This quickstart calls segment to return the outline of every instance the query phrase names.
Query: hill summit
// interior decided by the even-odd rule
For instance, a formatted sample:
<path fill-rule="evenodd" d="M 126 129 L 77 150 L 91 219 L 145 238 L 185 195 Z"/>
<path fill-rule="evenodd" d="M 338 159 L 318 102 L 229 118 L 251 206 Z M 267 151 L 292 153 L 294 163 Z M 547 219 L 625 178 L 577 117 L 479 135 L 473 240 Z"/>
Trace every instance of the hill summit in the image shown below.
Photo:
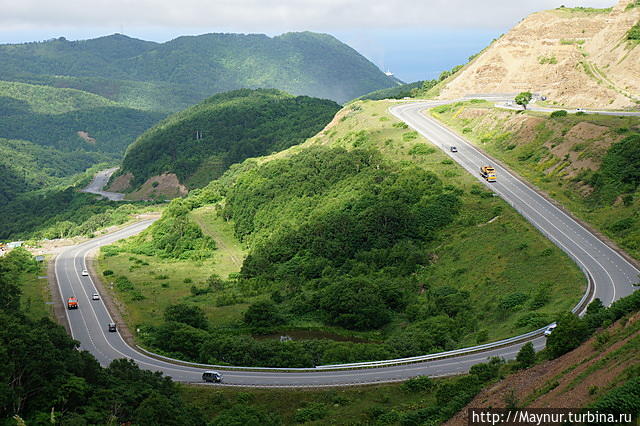
<path fill-rule="evenodd" d="M 640 97 L 640 0 L 621 0 L 615 7 L 603 9 L 561 7 L 556 9 L 535 13 L 525 19 L 491 45 L 445 86 L 439 94 L 444 98 L 454 98 L 470 94 L 509 93 L 531 91 L 546 95 L 550 101 L 569 106 L 598 108 L 626 108 L 637 107 Z"/>
<path fill-rule="evenodd" d="M 62 37 L 44 42 L 0 45 L 0 75 L 5 80 L 74 88 L 92 92 L 116 101 L 165 110 L 167 103 L 174 105 L 173 111 L 192 105 L 214 94 L 241 88 L 273 88 L 297 95 L 305 95 L 345 102 L 371 91 L 396 86 L 397 80 L 384 74 L 380 69 L 353 49 L 330 35 L 310 32 L 297 32 L 271 37 L 261 34 L 206 34 L 195 36 L 183 36 L 164 43 L 148 42 L 118 34 L 88 40 L 70 41 Z"/>

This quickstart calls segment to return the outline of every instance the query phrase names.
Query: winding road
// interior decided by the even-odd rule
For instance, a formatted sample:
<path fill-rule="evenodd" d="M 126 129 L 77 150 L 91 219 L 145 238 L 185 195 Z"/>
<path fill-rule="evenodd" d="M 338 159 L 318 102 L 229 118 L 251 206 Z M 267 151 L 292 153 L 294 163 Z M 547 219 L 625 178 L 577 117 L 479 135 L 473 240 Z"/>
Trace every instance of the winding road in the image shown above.
<path fill-rule="evenodd" d="M 584 303 L 598 297 L 606 304 L 632 293 L 640 271 L 628 261 L 565 213 L 511 173 L 492 161 L 472 145 L 425 114 L 423 110 L 446 102 L 425 102 L 398 104 L 389 111 L 427 138 L 511 205 L 545 235 L 569 255 L 592 280 L 593 286 Z M 66 311 L 73 338 L 80 341 L 81 348 L 89 351 L 104 365 L 117 358 L 132 358 L 143 368 L 162 372 L 178 381 L 200 383 L 202 371 L 213 367 L 206 366 L 178 364 L 159 359 L 127 344 L 118 332 L 112 334 L 106 330 L 111 317 L 102 300 L 91 301 L 91 294 L 97 291 L 91 277 L 81 275 L 81 271 L 87 267 L 87 255 L 98 247 L 138 233 L 150 225 L 153 221 L 145 221 L 70 248 L 58 255 L 55 261 L 55 275 L 63 302 L 70 296 L 78 297 L 79 309 Z M 497 356 L 507 359 L 514 358 L 524 341 L 514 342 L 512 338 L 501 346 L 480 352 L 473 348 L 456 352 L 456 356 L 446 355 L 431 355 L 429 361 L 407 363 L 403 361 L 386 362 L 386 366 L 371 368 L 320 367 L 307 369 L 270 369 L 218 367 L 224 374 L 224 385 L 277 387 L 336 386 L 401 381 L 418 375 L 441 376 L 464 373 L 473 365 L 485 361 L 488 357 Z M 480 165 L 492 164 L 497 169 L 498 182 L 489 184 L 480 179 L 478 172 Z M 537 349 L 544 347 L 544 339 L 539 331 L 529 338 Z M 454 144 L 459 150 L 452 154 L 449 149 Z M 369 363 L 364 366 L 371 366 L 377 363 Z"/>
<path fill-rule="evenodd" d="M 108 192 L 103 190 L 104 187 L 108 182 L 113 173 L 119 168 L 115 167 L 101 171 L 96 174 L 89 185 L 80 192 L 85 192 L 100 195 L 112 201 L 120 201 L 124 200 L 125 193 Z"/>

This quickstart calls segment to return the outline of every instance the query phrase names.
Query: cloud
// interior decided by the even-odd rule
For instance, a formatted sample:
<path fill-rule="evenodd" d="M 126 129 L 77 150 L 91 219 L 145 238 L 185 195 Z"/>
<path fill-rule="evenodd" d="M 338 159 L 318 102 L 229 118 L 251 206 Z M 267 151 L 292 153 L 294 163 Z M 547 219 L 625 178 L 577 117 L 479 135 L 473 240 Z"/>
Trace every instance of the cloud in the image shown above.
<path fill-rule="evenodd" d="M 319 30 L 324 31 L 366 28 L 420 28 L 424 27 L 491 28 L 507 28 L 533 11 L 557 7 L 561 5 L 574 6 L 609 7 L 614 0 L 482 0 L 289 0 L 83 0 L 60 0 L 53 2 L 45 2 L 41 0 L 0 0 L 0 27 L 3 31 L 32 29 L 36 28 L 133 27 L 174 28 L 225 28 L 241 31 L 272 31 Z"/>

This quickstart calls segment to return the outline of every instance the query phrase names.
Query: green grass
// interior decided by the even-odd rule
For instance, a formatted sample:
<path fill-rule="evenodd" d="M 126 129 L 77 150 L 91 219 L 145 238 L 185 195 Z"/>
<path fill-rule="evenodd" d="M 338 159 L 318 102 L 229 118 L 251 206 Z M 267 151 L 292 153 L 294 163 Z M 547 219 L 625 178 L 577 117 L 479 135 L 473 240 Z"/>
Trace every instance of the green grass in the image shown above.
<path fill-rule="evenodd" d="M 536 112 L 513 112 L 496 109 L 489 105 L 475 105 L 465 103 L 441 113 L 432 113 L 432 115 L 505 164 L 552 197 L 578 217 L 591 225 L 623 247 L 632 256 L 640 260 L 640 221 L 635 220 L 632 227 L 625 232 L 614 231 L 611 227 L 619 221 L 628 218 L 633 218 L 640 207 L 640 196 L 636 193 L 631 203 L 626 205 L 620 201 L 611 205 L 596 205 L 587 197 L 580 194 L 580 188 L 573 183 L 567 167 L 577 160 L 590 160 L 597 168 L 610 143 L 640 129 L 640 119 L 636 117 L 621 117 L 589 114 L 581 116 L 573 114 L 553 119 L 548 119 L 548 114 Z M 607 129 L 601 137 L 570 142 L 564 136 L 579 123 L 587 123 Z M 544 119 L 536 127 L 531 135 L 526 136 L 511 135 L 513 128 L 509 121 L 516 118 L 520 113 L 535 119 Z M 485 109 L 487 115 L 470 119 L 454 115 L 463 108 Z M 560 144 L 566 145 L 566 150 L 578 158 L 567 158 L 557 156 L 550 151 Z"/>
<path fill-rule="evenodd" d="M 82 109 L 89 109 L 101 107 L 117 106 L 118 104 L 103 97 L 90 93 L 74 89 L 66 89 L 12 82 L 0 81 L 0 96 L 14 99 L 21 102 L 24 107 L 35 113 L 46 114 L 61 114 Z"/>
<path fill-rule="evenodd" d="M 366 424 L 372 423 L 371 414 L 377 411 L 396 411 L 401 412 L 423 407 L 436 405 L 435 392 L 426 391 L 418 392 L 408 392 L 403 390 L 401 384 L 388 384 L 390 385 L 345 387 L 330 389 L 259 389 L 217 388 L 198 386 L 180 386 L 183 398 L 202 410 L 207 420 L 212 420 L 223 410 L 238 404 L 246 403 L 252 407 L 279 415 L 284 424 L 296 424 L 295 417 L 299 410 L 312 404 L 321 404 L 326 414 L 324 418 L 304 423 L 310 425 L 338 424 L 343 425 Z"/>
<path fill-rule="evenodd" d="M 568 310 L 580 299 L 585 284 L 584 278 L 574 263 L 521 217 L 506 203 L 483 188 L 476 178 L 451 161 L 449 157 L 413 131 L 410 138 L 406 137 L 407 131 L 387 110 L 391 103 L 364 101 L 350 105 L 340 123 L 300 145 L 270 156 L 261 158 L 260 162 L 291 155 L 314 145 L 338 146 L 350 149 L 355 147 L 379 149 L 390 161 L 414 164 L 434 172 L 447 184 L 463 189 L 461 212 L 454 224 L 448 227 L 430 249 L 431 265 L 418 273 L 417 278 L 435 287 L 447 285 L 469 291 L 480 315 L 477 327 L 481 334 L 488 333 L 481 340 L 495 340 L 512 336 L 536 328 L 540 325 L 518 326 L 518 320 L 526 313 L 537 289 L 542 283 L 551 283 L 548 303 L 534 311 L 545 321 L 551 322 L 556 313 Z M 190 216 L 205 232 L 216 240 L 219 248 L 215 260 L 197 263 L 186 261 L 170 261 L 137 256 L 150 264 L 128 271 L 135 262 L 129 261 L 129 253 L 101 258 L 101 270 L 110 269 L 117 275 L 126 275 L 146 299 L 131 302 L 129 293 L 117 295 L 127 304 L 130 325 L 148 324 L 157 325 L 166 306 L 181 302 L 195 303 L 203 308 L 213 325 L 233 326 L 251 301 L 263 293 L 259 290 L 224 288 L 223 294 L 242 294 L 242 303 L 223 307 L 215 307 L 216 294 L 191 296 L 190 285 L 183 282 L 185 278 L 191 278 L 196 286 L 201 285 L 210 274 L 215 273 L 223 277 L 238 271 L 237 264 L 232 259 L 242 256 L 243 250 L 233 236 L 232 226 L 218 217 L 213 206 L 192 211 Z M 289 322 L 289 328 L 321 331 L 355 336 L 376 341 L 382 340 L 407 325 L 399 318 L 381 330 L 356 333 L 324 325 L 314 320 L 299 317 Z M 502 298 L 513 293 L 522 293 L 526 300 L 519 309 L 500 313 L 497 308 Z M 159 282 L 149 274 L 151 270 L 170 277 Z M 475 344 L 479 336 L 471 332 L 463 345 Z M 380 116 L 389 118 L 381 121 Z"/>
<path fill-rule="evenodd" d="M 22 295 L 21 300 L 22 309 L 30 318 L 35 319 L 46 317 L 53 319 L 53 305 L 45 304 L 52 301 L 52 297 L 49 290 L 48 279 L 39 277 L 47 277 L 47 260 L 40 263 L 40 268 L 36 273 L 27 272 L 23 273 L 20 279 Z"/>
<path fill-rule="evenodd" d="M 161 259 L 156 257 L 123 253 L 111 256 L 100 255 L 99 270 L 100 275 L 107 269 L 115 273 L 102 279 L 107 285 L 118 276 L 125 276 L 134 283 L 135 290 L 144 296 L 144 300 L 132 300 L 132 292 L 113 289 L 118 299 L 125 302 L 127 309 L 126 321 L 133 330 L 142 324 L 157 325 L 162 322 L 162 315 L 167 306 L 183 302 L 188 302 L 202 307 L 212 323 L 226 325 L 231 325 L 240 320 L 242 312 L 247 308 L 248 302 L 226 306 L 216 306 L 219 297 L 235 293 L 232 289 L 205 295 L 194 296 L 191 292 L 191 286 L 203 287 L 207 278 L 215 273 L 224 279 L 239 272 L 245 253 L 233 236 L 232 225 L 219 218 L 212 207 L 205 207 L 191 212 L 190 216 L 196 223 L 201 224 L 203 231 L 215 240 L 218 248 L 213 259 L 202 261 L 186 261 Z"/>
<path fill-rule="evenodd" d="M 214 260 L 216 264 L 216 273 L 223 278 L 228 278 L 230 274 L 236 274 L 240 271 L 246 252 L 234 236 L 233 225 L 218 215 L 216 207 L 211 206 L 207 206 L 195 210 L 189 213 L 189 217 L 196 223 L 197 223 L 205 234 L 213 238 L 216 243 L 217 248 Z"/>

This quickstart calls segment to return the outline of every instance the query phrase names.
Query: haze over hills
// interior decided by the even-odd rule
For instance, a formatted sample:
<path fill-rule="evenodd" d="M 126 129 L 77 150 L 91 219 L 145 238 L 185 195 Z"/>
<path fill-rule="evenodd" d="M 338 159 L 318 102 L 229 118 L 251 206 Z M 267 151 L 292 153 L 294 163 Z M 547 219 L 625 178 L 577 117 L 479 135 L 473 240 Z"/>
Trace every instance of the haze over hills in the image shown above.
<path fill-rule="evenodd" d="M 96 93 L 131 106 L 144 105 L 149 109 L 179 110 L 216 93 L 241 88 L 276 88 L 297 95 L 306 95 L 344 102 L 374 90 L 392 87 L 397 84 L 397 80 L 386 75 L 373 64 L 353 49 L 329 35 L 309 32 L 285 34 L 271 38 L 261 34 L 210 34 L 180 37 L 165 43 L 148 42 L 117 34 L 90 40 L 72 41 L 60 38 L 43 42 L 0 46 L 0 75 L 3 79 L 79 89 Z M 171 99 L 165 99 L 159 94 L 165 94 Z"/>
<path fill-rule="evenodd" d="M 485 50 L 479 57 L 447 83 L 440 91 L 441 97 L 447 99 L 477 93 L 508 93 L 530 91 L 546 95 L 550 101 L 569 106 L 597 108 L 623 108 L 636 107 L 640 97 L 640 51 L 638 40 L 640 36 L 640 3 L 636 0 L 621 0 L 615 7 L 608 9 L 574 8 L 563 8 L 535 13 L 525 19 Z"/>

